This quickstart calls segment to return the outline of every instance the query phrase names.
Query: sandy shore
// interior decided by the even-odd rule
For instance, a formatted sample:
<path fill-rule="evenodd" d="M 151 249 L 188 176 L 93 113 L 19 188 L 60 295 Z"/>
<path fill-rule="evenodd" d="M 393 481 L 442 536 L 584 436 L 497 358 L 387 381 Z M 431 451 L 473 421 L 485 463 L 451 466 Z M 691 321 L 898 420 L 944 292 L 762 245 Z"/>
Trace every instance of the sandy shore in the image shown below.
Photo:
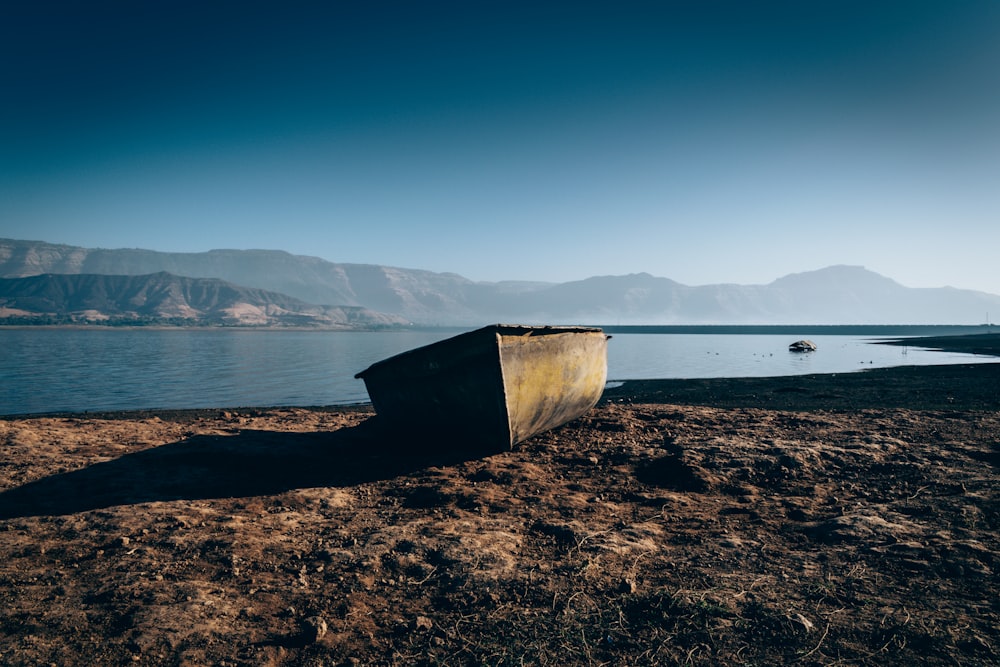
<path fill-rule="evenodd" d="M 876 370 L 851 374 L 739 380 L 631 382 L 613 390 L 586 416 L 507 452 L 434 451 L 434 441 L 417 434 L 403 442 L 383 436 L 369 408 L 204 411 L 0 418 L 0 664 L 134 664 L 153 665 L 524 664 L 941 664 L 983 665 L 1000 663 L 1000 479 L 1000 364 Z"/>

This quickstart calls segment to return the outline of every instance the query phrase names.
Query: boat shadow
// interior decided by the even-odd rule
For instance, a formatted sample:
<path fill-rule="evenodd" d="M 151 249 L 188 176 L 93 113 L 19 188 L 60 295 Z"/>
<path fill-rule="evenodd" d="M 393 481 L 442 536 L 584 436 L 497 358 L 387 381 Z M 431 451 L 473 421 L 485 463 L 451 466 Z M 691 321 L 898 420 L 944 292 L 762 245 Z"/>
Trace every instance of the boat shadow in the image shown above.
<path fill-rule="evenodd" d="M 161 501 L 213 499 L 272 495 L 299 488 L 348 486 L 391 479 L 433 466 L 448 466 L 494 454 L 498 451 L 473 442 L 458 443 L 412 434 L 401 435 L 384 427 L 375 416 L 358 425 L 333 431 L 301 433 L 276 431 L 247 430 L 234 435 L 201 435 L 132 453 L 83 468 L 46 477 L 0 493 L 0 519 L 50 515 L 66 515 L 111 507 Z"/>

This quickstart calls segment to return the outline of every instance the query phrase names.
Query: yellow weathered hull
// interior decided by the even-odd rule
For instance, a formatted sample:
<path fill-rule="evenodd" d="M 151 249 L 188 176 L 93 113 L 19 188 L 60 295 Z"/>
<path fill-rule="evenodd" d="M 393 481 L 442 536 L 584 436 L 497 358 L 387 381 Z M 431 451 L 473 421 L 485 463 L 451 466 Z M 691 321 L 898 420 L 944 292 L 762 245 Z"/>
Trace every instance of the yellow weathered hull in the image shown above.
<path fill-rule="evenodd" d="M 380 420 L 399 430 L 417 429 L 423 434 L 450 440 L 461 439 L 506 448 L 582 415 L 598 402 L 607 380 L 607 336 L 596 328 L 492 325 L 380 361 L 355 376 L 363 379 Z"/>

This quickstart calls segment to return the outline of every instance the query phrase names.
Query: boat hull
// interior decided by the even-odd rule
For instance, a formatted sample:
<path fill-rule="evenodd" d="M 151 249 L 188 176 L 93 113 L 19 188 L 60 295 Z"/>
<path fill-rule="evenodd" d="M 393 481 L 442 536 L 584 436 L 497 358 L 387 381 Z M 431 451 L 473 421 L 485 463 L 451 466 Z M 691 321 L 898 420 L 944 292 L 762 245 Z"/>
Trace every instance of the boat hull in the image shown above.
<path fill-rule="evenodd" d="M 375 364 L 355 376 L 363 379 L 380 421 L 393 428 L 448 440 L 472 441 L 489 446 L 506 448 L 578 417 L 594 406 L 603 392 L 607 376 L 607 337 L 600 329 L 573 327 L 539 327 L 495 324 L 392 357 Z"/>

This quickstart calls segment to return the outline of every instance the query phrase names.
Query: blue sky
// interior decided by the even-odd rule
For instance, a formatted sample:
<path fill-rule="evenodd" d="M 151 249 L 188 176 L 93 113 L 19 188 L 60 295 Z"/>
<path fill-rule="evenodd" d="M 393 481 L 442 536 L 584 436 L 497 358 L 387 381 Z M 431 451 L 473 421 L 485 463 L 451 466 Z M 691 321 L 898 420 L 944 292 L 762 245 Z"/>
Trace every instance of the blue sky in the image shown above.
<path fill-rule="evenodd" d="M 765 283 L 786 274 L 837 264 L 859 264 L 913 287 L 955 286 L 1000 294 L 1000 7 L 996 0 L 941 2 L 705 2 L 536 3 L 234 2 L 6 3 L 0 18 L 0 236 L 85 246 L 198 252 L 216 248 L 270 248 L 342 262 L 373 263 L 458 273 L 474 280 L 567 280 L 644 271 L 688 284 Z"/>

